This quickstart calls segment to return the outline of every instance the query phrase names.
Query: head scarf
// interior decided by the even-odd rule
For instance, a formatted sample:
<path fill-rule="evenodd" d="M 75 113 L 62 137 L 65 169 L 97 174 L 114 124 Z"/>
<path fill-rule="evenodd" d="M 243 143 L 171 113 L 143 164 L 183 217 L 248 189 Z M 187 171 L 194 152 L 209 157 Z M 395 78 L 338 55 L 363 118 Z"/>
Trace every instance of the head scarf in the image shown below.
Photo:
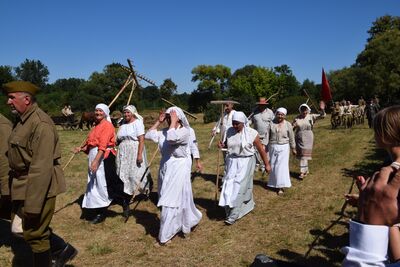
<path fill-rule="evenodd" d="M 287 109 L 283 107 L 281 107 L 277 109 L 275 113 L 275 116 L 278 112 L 284 114 L 286 117 L 287 113 Z"/>
<path fill-rule="evenodd" d="M 301 108 L 304 107 L 306 107 L 309 112 L 311 111 L 311 108 L 305 103 L 304 103 L 300 105 L 299 108 L 299 112 L 301 112 Z"/>
<path fill-rule="evenodd" d="M 108 106 L 102 103 L 98 104 L 97 104 L 95 108 L 96 109 L 100 109 L 105 113 L 105 117 L 107 121 L 111 122 L 110 114 L 110 110 L 109 110 Z"/>
<path fill-rule="evenodd" d="M 175 106 L 171 106 L 173 107 L 168 108 L 165 113 L 168 114 L 170 114 L 173 109 L 176 113 L 178 118 L 182 123 L 183 127 L 188 128 L 190 127 L 189 123 L 181 108 Z"/>
<path fill-rule="evenodd" d="M 128 111 L 132 113 L 136 118 L 142 121 L 143 121 L 143 117 L 139 115 L 135 106 L 133 105 L 127 105 L 129 106 L 125 106 L 123 110 L 124 111 Z"/>
<path fill-rule="evenodd" d="M 247 119 L 246 115 L 242 112 L 241 111 L 237 111 L 233 114 L 232 119 L 232 121 L 237 121 L 243 123 L 244 123 L 245 126 L 247 123 Z"/>

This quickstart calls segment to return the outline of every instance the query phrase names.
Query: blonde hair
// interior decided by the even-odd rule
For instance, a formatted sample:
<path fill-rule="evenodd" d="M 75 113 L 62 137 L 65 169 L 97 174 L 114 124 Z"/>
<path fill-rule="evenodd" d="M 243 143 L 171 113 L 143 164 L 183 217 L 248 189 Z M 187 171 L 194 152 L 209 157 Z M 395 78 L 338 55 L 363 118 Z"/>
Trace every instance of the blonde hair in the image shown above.
<path fill-rule="evenodd" d="M 395 106 L 387 107 L 376 114 L 373 123 L 376 140 L 379 140 L 381 144 L 385 147 L 400 146 L 400 104 Z"/>

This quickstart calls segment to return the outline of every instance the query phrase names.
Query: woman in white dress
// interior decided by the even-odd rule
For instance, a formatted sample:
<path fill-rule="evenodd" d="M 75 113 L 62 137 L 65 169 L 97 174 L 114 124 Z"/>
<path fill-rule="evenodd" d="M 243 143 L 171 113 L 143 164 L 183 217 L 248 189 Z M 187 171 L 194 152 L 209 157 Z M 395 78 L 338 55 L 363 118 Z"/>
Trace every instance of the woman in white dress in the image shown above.
<path fill-rule="evenodd" d="M 191 169 L 191 161 L 189 144 L 190 136 L 189 124 L 187 119 L 181 109 L 177 107 L 171 107 L 165 113 L 161 112 L 158 119 L 145 135 L 145 138 L 157 142 L 161 152 L 161 157 L 158 180 L 158 190 L 159 198 L 157 206 L 161 208 L 159 239 L 159 244 L 163 245 L 170 241 L 181 230 L 185 236 L 191 232 L 191 228 L 197 225 L 202 218 L 202 214 L 195 206 L 193 199 L 190 177 Z M 166 120 L 169 126 L 158 132 L 157 128 Z"/>
<path fill-rule="evenodd" d="M 264 145 L 268 145 L 267 149 L 270 157 L 271 171 L 268 182 L 268 187 L 275 188 L 278 195 L 285 193 L 283 188 L 287 188 L 291 187 L 289 168 L 289 163 L 290 149 L 295 156 L 296 152 L 296 148 L 293 130 L 291 123 L 285 120 L 287 112 L 285 108 L 281 107 L 276 110 L 274 121 L 268 125 L 264 141 Z"/>
<path fill-rule="evenodd" d="M 121 125 L 117 134 L 117 139 L 118 149 L 116 159 L 116 172 L 123 184 L 123 191 L 126 196 L 123 203 L 123 212 L 125 217 L 129 217 L 129 203 L 130 199 L 140 193 L 149 194 L 149 189 L 148 174 L 145 175 L 147 164 L 146 152 L 144 145 L 144 136 L 145 132 L 144 129 L 143 118 L 138 113 L 134 105 L 127 105 L 123 111 L 125 124 Z"/>
<path fill-rule="evenodd" d="M 226 214 L 225 225 L 232 225 L 236 221 L 253 210 L 255 204 L 253 198 L 253 178 L 256 161 L 255 153 L 257 149 L 266 167 L 266 171 L 269 172 L 271 168 L 266 154 L 257 131 L 247 126 L 247 118 L 243 112 L 234 112 L 232 119 L 232 126 L 227 130 L 226 141 L 218 143 L 220 148 L 227 147 L 226 167 L 225 165 L 226 172 L 219 201 L 219 206 L 224 207 Z"/>

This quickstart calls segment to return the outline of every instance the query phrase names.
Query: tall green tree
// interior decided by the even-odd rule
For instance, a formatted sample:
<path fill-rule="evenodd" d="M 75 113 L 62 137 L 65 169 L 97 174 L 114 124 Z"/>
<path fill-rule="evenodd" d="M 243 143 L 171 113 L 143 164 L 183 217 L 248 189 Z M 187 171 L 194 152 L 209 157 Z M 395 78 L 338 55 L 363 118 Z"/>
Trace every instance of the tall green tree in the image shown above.
<path fill-rule="evenodd" d="M 239 99 L 245 95 L 250 96 L 254 99 L 261 97 L 268 97 L 276 92 L 277 92 L 277 76 L 272 69 L 252 65 L 248 65 L 244 67 L 235 71 L 229 81 L 229 90 L 228 95 L 234 98 Z"/>
<path fill-rule="evenodd" d="M 198 82 L 197 90 L 200 92 L 203 91 L 207 91 L 211 92 L 213 96 L 217 99 L 217 98 L 221 98 L 223 94 L 227 88 L 227 82 L 231 75 L 231 69 L 223 65 L 217 65 L 213 66 L 209 65 L 199 65 L 192 69 L 192 82 Z"/>
<path fill-rule="evenodd" d="M 13 67 L 5 65 L 1 65 L 0 68 L 0 86 L 5 83 L 15 80 L 15 76 L 13 72 Z"/>
<path fill-rule="evenodd" d="M 275 86 L 279 88 L 281 97 L 285 97 L 291 95 L 297 95 L 299 91 L 300 87 L 300 83 L 298 82 L 296 78 L 293 74 L 292 71 L 288 65 L 284 64 L 284 65 L 274 67 L 274 71 L 277 76 L 276 84 Z"/>
<path fill-rule="evenodd" d="M 174 95 L 176 94 L 177 90 L 177 85 L 173 82 L 171 78 L 167 78 L 169 79 L 165 79 L 163 83 L 160 87 L 160 96 L 165 99 L 169 99 Z"/>
<path fill-rule="evenodd" d="M 48 80 L 49 72 L 48 68 L 39 60 L 33 60 L 25 59 L 25 61 L 15 68 L 15 70 L 18 79 L 31 82 L 36 85 L 43 89 L 44 89 L 46 85 Z"/>
<path fill-rule="evenodd" d="M 368 38 L 368 42 L 370 41 L 381 34 L 384 33 L 394 30 L 400 30 L 400 17 L 396 16 L 385 15 L 376 19 L 373 23 L 372 27 L 368 30 L 370 37 Z"/>

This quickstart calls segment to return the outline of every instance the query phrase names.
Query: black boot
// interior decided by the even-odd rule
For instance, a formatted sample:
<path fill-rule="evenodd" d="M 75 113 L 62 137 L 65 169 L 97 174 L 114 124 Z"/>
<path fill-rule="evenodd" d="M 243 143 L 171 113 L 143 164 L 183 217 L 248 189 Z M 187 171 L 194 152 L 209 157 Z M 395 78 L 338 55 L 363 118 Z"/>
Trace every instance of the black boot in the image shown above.
<path fill-rule="evenodd" d="M 123 217 L 127 219 L 129 217 L 130 213 L 129 200 L 125 199 L 124 199 L 122 203 L 123 213 Z"/>
<path fill-rule="evenodd" d="M 53 253 L 52 267 L 64 267 L 67 262 L 71 260 L 78 254 L 78 250 L 68 243 L 66 243 L 66 246 L 60 251 L 56 254 L 54 255 Z"/>
<path fill-rule="evenodd" d="M 47 250 L 47 251 L 39 253 L 33 253 L 33 266 L 36 267 L 51 267 L 51 257 L 50 250 Z"/>
<path fill-rule="evenodd" d="M 98 212 L 97 214 L 92 221 L 89 222 L 92 224 L 98 224 L 104 221 L 106 217 L 105 214 L 105 208 L 100 208 L 99 210 L 98 208 Z"/>

